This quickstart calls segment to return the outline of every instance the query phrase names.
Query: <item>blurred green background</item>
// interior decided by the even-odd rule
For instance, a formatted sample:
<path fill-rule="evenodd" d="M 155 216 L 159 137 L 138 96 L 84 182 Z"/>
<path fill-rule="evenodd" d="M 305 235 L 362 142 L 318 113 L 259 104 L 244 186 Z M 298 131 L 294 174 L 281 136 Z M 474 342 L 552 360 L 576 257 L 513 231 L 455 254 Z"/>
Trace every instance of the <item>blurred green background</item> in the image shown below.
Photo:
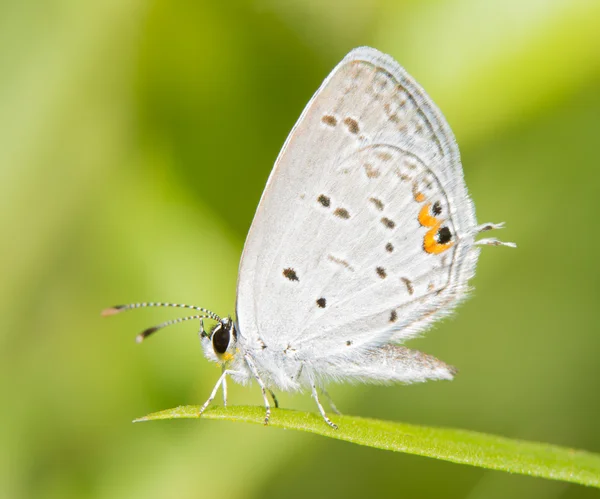
<path fill-rule="evenodd" d="M 130 420 L 153 411 L 204 401 L 218 376 L 218 368 L 202 359 L 195 323 L 170 329 L 138 347 L 133 338 L 141 329 L 178 314 L 168 310 L 146 310 L 101 320 L 100 309 L 120 302 L 160 300 L 199 304 L 224 315 L 234 311 L 237 266 L 244 239 L 275 157 L 302 109 L 328 72 L 352 48 L 366 43 L 392 55 L 422 84 L 447 116 L 461 148 L 466 179 L 481 221 L 507 221 L 501 238 L 518 242 L 519 249 L 484 248 L 475 280 L 476 293 L 456 315 L 411 344 L 460 368 L 457 380 L 404 387 L 334 386 L 329 391 L 345 413 L 431 425 L 452 426 L 600 451 L 599 352 L 600 232 L 595 221 L 600 187 L 600 1 L 415 1 L 381 0 L 309 1 L 245 0 L 222 2 L 170 0 L 0 1 L 0 291 L 0 393 L 0 498 L 237 498 L 314 497 L 576 498 L 599 497 L 595 490 L 369 449 L 311 435 L 224 422 L 180 421 L 131 425 Z M 232 404 L 261 404 L 259 389 L 230 386 Z M 280 395 L 283 407 L 315 410 L 309 396 Z"/>

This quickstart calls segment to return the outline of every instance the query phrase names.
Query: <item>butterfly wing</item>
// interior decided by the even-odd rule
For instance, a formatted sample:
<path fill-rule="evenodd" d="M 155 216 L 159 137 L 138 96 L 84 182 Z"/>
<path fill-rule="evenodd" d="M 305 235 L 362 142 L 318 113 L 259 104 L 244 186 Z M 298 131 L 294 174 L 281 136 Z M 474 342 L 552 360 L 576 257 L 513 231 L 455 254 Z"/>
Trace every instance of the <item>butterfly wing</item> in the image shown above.
<path fill-rule="evenodd" d="M 363 47 L 351 51 L 330 74 L 308 104 L 285 143 L 266 186 L 249 233 L 240 264 L 237 299 L 237 317 L 242 336 L 262 341 L 271 348 L 293 348 L 300 357 L 344 353 L 350 348 L 368 348 L 414 336 L 439 315 L 450 311 L 465 294 L 479 254 L 473 247 L 476 220 L 473 206 L 468 196 L 455 140 L 444 118 L 424 91 L 392 58 L 372 48 Z"/>

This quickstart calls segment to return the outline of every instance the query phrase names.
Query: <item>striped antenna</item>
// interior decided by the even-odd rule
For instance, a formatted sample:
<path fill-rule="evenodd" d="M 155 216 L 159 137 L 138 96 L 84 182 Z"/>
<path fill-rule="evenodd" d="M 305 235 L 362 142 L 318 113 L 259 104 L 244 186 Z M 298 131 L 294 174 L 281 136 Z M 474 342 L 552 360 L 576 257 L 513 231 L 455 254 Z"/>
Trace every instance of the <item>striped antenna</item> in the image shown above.
<path fill-rule="evenodd" d="M 143 302 L 137 303 L 113 306 L 102 311 L 101 315 L 106 317 L 128 310 L 151 307 L 165 307 L 184 308 L 196 310 L 207 315 L 207 317 L 216 321 L 220 321 L 221 319 L 218 315 L 211 311 L 201 307 L 191 305 L 171 303 L 151 302 Z"/>
<path fill-rule="evenodd" d="M 114 315 L 124 311 L 140 308 L 155 307 L 164 307 L 185 308 L 203 312 L 201 314 L 170 320 L 145 330 L 136 336 L 136 342 L 141 343 L 147 337 L 159 330 L 171 325 L 190 320 L 197 319 L 211 319 L 218 322 L 222 320 L 217 314 L 205 308 L 183 304 L 152 302 L 142 302 L 115 306 L 106 309 L 101 312 L 103 317 Z M 200 330 L 203 331 L 203 325 Z"/>
<path fill-rule="evenodd" d="M 190 320 L 198 319 L 202 319 L 206 318 L 213 319 L 213 317 L 205 315 L 195 315 L 171 320 L 170 320 L 153 327 L 147 329 L 142 332 L 136 336 L 136 342 L 140 343 L 146 338 L 157 331 L 171 325 Z"/>

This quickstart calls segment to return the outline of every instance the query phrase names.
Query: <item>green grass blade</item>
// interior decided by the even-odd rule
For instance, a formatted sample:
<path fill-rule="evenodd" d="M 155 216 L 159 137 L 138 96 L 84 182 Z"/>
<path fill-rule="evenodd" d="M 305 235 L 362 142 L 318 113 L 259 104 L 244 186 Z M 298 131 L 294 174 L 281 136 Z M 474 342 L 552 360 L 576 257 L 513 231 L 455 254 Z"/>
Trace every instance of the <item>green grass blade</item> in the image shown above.
<path fill-rule="evenodd" d="M 332 419 L 341 427 L 336 431 L 327 426 L 318 414 L 279 409 L 273 409 L 269 426 L 304 431 L 375 448 L 424 456 L 485 468 L 581 484 L 600 488 L 600 455 L 578 450 L 546 444 L 516 440 L 493 435 L 464 430 L 429 427 L 349 416 L 336 416 Z M 263 425 L 264 409 L 260 407 L 232 406 L 225 408 L 216 406 L 209 408 L 201 418 L 246 422 Z M 198 418 L 199 406 L 183 406 L 172 409 L 157 412 L 136 420 L 135 422 L 155 420 L 185 418 Z"/>

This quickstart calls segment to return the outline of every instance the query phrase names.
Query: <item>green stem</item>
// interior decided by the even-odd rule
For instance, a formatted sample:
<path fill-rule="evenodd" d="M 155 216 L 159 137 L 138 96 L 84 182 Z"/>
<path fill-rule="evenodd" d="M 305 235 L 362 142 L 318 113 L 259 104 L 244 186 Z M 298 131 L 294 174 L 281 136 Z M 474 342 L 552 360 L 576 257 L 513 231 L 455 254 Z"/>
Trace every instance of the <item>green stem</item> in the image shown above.
<path fill-rule="evenodd" d="M 529 442 L 465 430 L 429 427 L 348 416 L 336 416 L 332 418 L 339 426 L 339 430 L 332 430 L 317 414 L 273 408 L 270 423 L 272 427 L 300 430 L 375 448 L 431 457 L 456 463 L 581 484 L 600 488 L 600 456 L 589 452 L 540 443 Z M 235 406 L 225 408 L 216 406 L 209 409 L 202 415 L 202 419 L 214 419 L 263 424 L 265 410 L 259 407 Z M 165 419 L 198 418 L 199 406 L 184 406 L 147 415 L 134 422 Z"/>

